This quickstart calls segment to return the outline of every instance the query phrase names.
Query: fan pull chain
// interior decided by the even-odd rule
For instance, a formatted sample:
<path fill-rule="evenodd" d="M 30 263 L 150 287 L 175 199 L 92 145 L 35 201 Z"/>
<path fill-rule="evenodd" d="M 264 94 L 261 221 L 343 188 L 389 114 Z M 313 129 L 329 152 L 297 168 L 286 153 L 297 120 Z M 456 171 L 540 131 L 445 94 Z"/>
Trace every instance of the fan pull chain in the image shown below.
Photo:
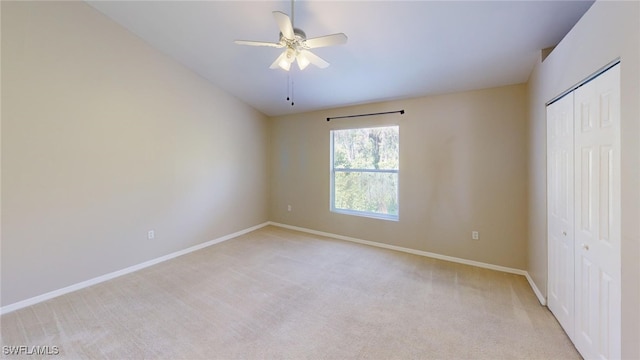
<path fill-rule="evenodd" d="M 286 100 L 289 101 L 290 101 L 290 76 L 291 75 L 287 74 L 287 96 Z"/>
<path fill-rule="evenodd" d="M 293 87 L 294 89 L 294 83 L 292 79 L 290 74 L 287 74 L 287 95 L 286 100 L 291 102 L 291 106 L 294 106 L 294 92 Z"/>

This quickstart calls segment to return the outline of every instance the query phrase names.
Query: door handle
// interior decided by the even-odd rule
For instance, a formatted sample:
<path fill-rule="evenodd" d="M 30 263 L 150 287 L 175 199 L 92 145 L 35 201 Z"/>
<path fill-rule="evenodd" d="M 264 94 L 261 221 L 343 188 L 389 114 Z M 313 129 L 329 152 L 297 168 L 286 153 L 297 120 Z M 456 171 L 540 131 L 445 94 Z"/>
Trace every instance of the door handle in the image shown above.
<path fill-rule="evenodd" d="M 562 232 L 563 236 L 567 236 L 567 232 L 565 231 Z"/>
<path fill-rule="evenodd" d="M 581 246 L 584 250 L 588 251 L 589 250 L 589 246 L 586 244 L 582 243 Z"/>

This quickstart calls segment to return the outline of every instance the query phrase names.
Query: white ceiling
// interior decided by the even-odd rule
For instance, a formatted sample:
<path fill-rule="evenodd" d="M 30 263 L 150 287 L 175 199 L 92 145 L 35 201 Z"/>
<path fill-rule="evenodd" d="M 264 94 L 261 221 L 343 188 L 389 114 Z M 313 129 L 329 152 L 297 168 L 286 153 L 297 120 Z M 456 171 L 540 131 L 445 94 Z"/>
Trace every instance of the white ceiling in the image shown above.
<path fill-rule="evenodd" d="M 591 5 L 592 1 L 538 1 L 295 1 L 294 26 L 303 29 L 309 38 L 340 32 L 349 36 L 347 44 L 334 47 L 315 49 L 315 53 L 332 64 L 326 70 L 312 66 L 300 72 L 294 64 L 290 73 L 268 68 L 282 50 L 274 48 L 241 46 L 234 43 L 235 39 L 278 42 L 279 32 L 271 12 L 277 10 L 291 15 L 291 3 L 287 1 L 89 1 L 90 5 L 195 72 L 267 115 L 273 116 L 357 104 L 485 88 L 526 82 L 541 49 L 556 45 Z M 286 101 L 289 75 L 293 81 L 295 107 Z"/>

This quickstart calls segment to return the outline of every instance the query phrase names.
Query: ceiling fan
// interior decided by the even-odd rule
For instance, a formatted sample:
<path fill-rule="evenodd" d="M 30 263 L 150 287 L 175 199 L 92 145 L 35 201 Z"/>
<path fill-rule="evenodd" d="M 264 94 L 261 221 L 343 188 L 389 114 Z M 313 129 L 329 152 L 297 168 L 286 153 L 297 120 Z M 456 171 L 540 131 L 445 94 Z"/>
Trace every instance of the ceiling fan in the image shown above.
<path fill-rule="evenodd" d="M 284 50 L 269 67 L 274 70 L 279 67 L 286 71 L 289 71 L 292 63 L 296 61 L 300 70 L 305 69 L 310 63 L 320 68 L 327 68 L 330 64 L 310 51 L 311 49 L 343 44 L 347 42 L 347 37 L 344 33 L 340 33 L 308 39 L 302 30 L 293 27 L 293 23 L 287 14 L 279 11 L 273 11 L 273 15 L 280 30 L 280 35 L 279 42 L 269 42 L 238 40 L 234 41 L 237 45 L 263 46 L 279 48 L 284 48 Z M 293 3 L 292 5 L 292 14 L 293 12 Z"/>

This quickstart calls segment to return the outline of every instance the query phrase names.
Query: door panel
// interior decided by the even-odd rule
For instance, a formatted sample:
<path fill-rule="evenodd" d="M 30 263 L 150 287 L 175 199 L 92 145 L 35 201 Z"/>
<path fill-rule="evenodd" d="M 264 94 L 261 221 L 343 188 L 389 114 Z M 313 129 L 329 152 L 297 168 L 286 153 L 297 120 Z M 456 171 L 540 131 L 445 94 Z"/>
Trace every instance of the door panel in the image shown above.
<path fill-rule="evenodd" d="M 587 147 L 582 147 L 580 152 L 579 171 L 578 181 L 581 181 L 579 188 L 578 204 L 581 206 L 579 228 L 584 234 L 592 234 L 592 225 L 593 205 L 592 201 L 593 173 L 593 148 Z"/>
<path fill-rule="evenodd" d="M 577 157 L 575 165 L 575 219 L 578 226 L 575 235 L 575 254 L 576 258 L 575 277 L 576 290 L 575 307 L 576 314 L 574 343 L 584 357 L 606 359 L 620 357 L 620 177 L 620 134 L 619 121 L 620 93 L 619 86 L 620 66 L 617 65 L 574 91 L 575 114 L 580 123 L 575 132 L 575 153 Z"/>
<path fill-rule="evenodd" d="M 574 111 L 573 94 L 570 94 L 547 107 L 547 115 L 548 143 L 547 150 L 548 192 L 548 247 L 549 251 L 548 306 L 569 336 L 573 337 L 574 319 L 574 215 L 573 163 Z"/>

